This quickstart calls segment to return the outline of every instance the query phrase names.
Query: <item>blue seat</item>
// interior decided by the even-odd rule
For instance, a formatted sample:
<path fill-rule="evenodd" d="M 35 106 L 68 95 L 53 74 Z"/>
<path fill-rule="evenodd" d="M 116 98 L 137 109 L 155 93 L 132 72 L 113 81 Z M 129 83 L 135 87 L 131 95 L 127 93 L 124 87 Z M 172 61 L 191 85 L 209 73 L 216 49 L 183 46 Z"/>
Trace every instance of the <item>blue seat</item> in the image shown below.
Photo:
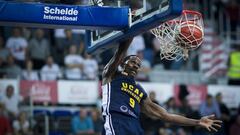
<path fill-rule="evenodd" d="M 75 116 L 79 115 L 80 111 L 75 111 L 73 114 L 73 116 Z"/>
<path fill-rule="evenodd" d="M 65 133 L 64 132 L 56 131 L 51 131 L 50 130 L 49 135 L 65 135 Z"/>
<path fill-rule="evenodd" d="M 37 110 L 33 110 L 33 114 L 36 115 L 49 115 L 47 116 L 51 115 L 51 112 L 49 110 L 43 109 L 35 109 Z"/>
<path fill-rule="evenodd" d="M 72 116 L 72 112 L 67 110 L 57 110 L 53 112 L 52 115 L 52 116 L 57 117 L 63 117 Z"/>

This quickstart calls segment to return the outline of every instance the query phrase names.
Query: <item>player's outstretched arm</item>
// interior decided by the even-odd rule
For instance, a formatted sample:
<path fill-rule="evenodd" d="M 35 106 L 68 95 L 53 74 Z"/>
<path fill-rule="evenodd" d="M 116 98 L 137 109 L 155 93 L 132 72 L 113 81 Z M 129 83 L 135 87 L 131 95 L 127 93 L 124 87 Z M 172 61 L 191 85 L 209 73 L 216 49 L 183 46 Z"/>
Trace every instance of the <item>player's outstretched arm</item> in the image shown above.
<path fill-rule="evenodd" d="M 120 65 L 126 54 L 127 50 L 129 47 L 132 41 L 132 38 L 121 42 L 120 42 L 119 46 L 114 55 L 110 60 L 106 66 L 104 68 L 103 73 L 102 75 L 103 79 L 102 83 L 105 84 L 109 82 L 110 82 L 118 67 Z"/>
<path fill-rule="evenodd" d="M 141 109 L 143 112 L 144 113 L 150 117 L 155 118 L 157 118 L 168 122 L 175 123 L 180 125 L 189 126 L 200 126 L 208 130 L 209 131 L 217 131 L 217 129 L 221 127 L 221 125 L 222 121 L 218 120 L 214 120 L 214 115 L 207 116 L 203 117 L 199 120 L 187 118 L 183 116 L 179 115 L 173 114 L 168 113 L 165 109 L 158 105 L 154 103 L 147 97 L 143 102 L 141 108 Z"/>

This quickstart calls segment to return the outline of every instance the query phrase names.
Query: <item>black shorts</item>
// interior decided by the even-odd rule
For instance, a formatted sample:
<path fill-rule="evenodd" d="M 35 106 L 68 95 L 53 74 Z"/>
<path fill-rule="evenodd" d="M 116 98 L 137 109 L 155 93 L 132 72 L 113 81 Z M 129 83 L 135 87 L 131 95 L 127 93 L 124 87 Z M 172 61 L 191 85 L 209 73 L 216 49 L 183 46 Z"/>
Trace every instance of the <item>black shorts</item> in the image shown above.
<path fill-rule="evenodd" d="M 144 132 L 142 128 L 141 127 L 139 119 L 134 118 L 132 117 L 117 113 L 112 113 L 109 115 L 104 116 L 104 125 L 102 133 L 102 135 L 144 135 Z"/>

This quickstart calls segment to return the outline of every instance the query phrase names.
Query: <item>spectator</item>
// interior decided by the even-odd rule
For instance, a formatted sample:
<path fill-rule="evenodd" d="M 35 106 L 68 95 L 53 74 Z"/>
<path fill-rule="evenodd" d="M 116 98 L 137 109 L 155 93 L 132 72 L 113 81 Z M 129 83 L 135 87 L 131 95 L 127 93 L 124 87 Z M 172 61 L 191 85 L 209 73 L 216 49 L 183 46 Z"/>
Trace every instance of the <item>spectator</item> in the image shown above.
<path fill-rule="evenodd" d="M 47 81 L 56 80 L 60 78 L 61 77 L 61 73 L 60 69 L 58 65 L 54 63 L 52 56 L 48 56 L 47 59 L 46 64 L 42 67 L 41 72 L 41 78 L 43 81 Z"/>
<path fill-rule="evenodd" d="M 54 31 L 55 47 L 53 49 L 54 53 L 54 57 L 57 63 L 61 65 L 63 65 L 64 54 L 65 51 L 67 46 L 69 46 L 69 43 L 66 47 L 65 43 L 64 45 L 66 37 L 65 30 L 63 29 L 55 29 Z"/>
<path fill-rule="evenodd" d="M 94 127 L 94 131 L 95 135 L 101 135 L 103 126 L 103 121 L 100 116 L 101 116 L 101 113 L 98 111 L 100 110 L 94 109 L 91 114 L 92 114 L 92 118 Z"/>
<path fill-rule="evenodd" d="M 28 44 L 26 39 L 22 37 L 22 33 L 20 28 L 15 28 L 14 27 L 13 32 L 11 36 L 7 41 L 6 46 L 9 50 L 11 54 L 16 59 L 16 63 L 22 68 L 23 68 L 25 64 L 24 65 L 25 61 L 24 63 L 26 56 L 26 52 Z"/>
<path fill-rule="evenodd" d="M 139 51 L 143 51 L 145 48 L 145 44 L 144 39 L 142 35 L 137 35 L 139 36 L 134 37 L 132 43 L 131 43 L 129 48 L 127 52 L 127 55 L 137 55 L 138 50 Z"/>
<path fill-rule="evenodd" d="M 240 85 L 240 59 L 239 61 L 240 55 L 240 45 L 235 45 L 236 49 L 235 51 L 231 52 L 229 59 L 229 67 L 228 72 L 229 82 L 227 82 L 231 85 Z"/>
<path fill-rule="evenodd" d="M 220 118 L 221 117 L 220 108 L 219 110 L 219 105 L 211 95 L 207 95 L 206 101 L 201 104 L 200 107 L 200 115 L 203 116 L 215 114 L 217 118 Z"/>
<path fill-rule="evenodd" d="M 85 37 L 85 30 L 79 29 L 72 29 L 72 34 L 74 42 L 78 45 L 82 42 L 84 41 Z"/>
<path fill-rule="evenodd" d="M 137 80 L 142 81 L 149 81 L 149 77 L 148 75 L 151 70 L 151 65 L 149 61 L 145 59 L 144 59 L 143 55 L 143 51 L 139 51 L 138 50 L 137 55 L 142 61 L 141 67 L 136 77 Z"/>
<path fill-rule="evenodd" d="M 5 70 L 4 70 L 6 66 L 7 57 L 9 56 L 9 53 L 8 49 L 4 48 L 4 40 L 2 36 L 0 36 L 0 78 L 4 78 L 6 75 Z"/>
<path fill-rule="evenodd" d="M 7 65 L 5 69 L 7 79 L 8 78 L 17 78 L 21 76 L 22 72 L 21 68 L 17 65 L 15 64 L 15 60 L 13 56 L 11 55 L 9 55 L 8 58 Z"/>
<path fill-rule="evenodd" d="M 50 55 L 49 43 L 48 39 L 44 38 L 44 34 L 45 34 L 43 30 L 41 29 L 36 29 L 33 38 L 30 40 L 29 45 L 29 54 L 33 62 L 34 68 L 35 69 L 39 69 L 37 70 L 41 69 L 41 68 L 45 63 L 46 58 Z"/>
<path fill-rule="evenodd" d="M 216 98 L 217 102 L 218 102 L 221 114 L 221 118 L 223 122 L 225 131 L 225 133 L 229 133 L 229 130 L 227 130 L 231 127 L 229 127 L 230 123 L 230 112 L 228 108 L 224 102 L 222 102 L 222 95 L 221 93 L 217 93 Z"/>
<path fill-rule="evenodd" d="M 98 64 L 96 60 L 97 59 L 93 59 L 92 56 L 86 53 L 85 54 L 85 58 L 83 62 L 83 71 L 85 78 L 85 79 L 92 80 L 97 79 L 98 75 L 97 77 L 98 69 Z"/>
<path fill-rule="evenodd" d="M 199 113 L 193 110 L 191 106 L 189 104 L 188 100 L 185 98 L 182 102 L 182 104 L 180 108 L 179 109 L 179 113 L 180 111 L 181 115 L 188 117 L 197 119 L 198 118 L 200 117 Z"/>
<path fill-rule="evenodd" d="M 166 101 L 165 106 L 166 110 L 168 110 L 168 112 L 175 114 L 179 114 L 179 109 L 178 109 L 175 101 L 173 97 L 169 98 L 167 102 Z"/>
<path fill-rule="evenodd" d="M 72 120 L 71 126 L 72 124 L 72 130 L 74 134 L 75 135 L 89 135 L 94 133 L 93 122 L 91 117 L 87 116 L 87 110 L 83 108 L 81 108 L 79 114 L 79 116 L 75 116 Z"/>
<path fill-rule="evenodd" d="M 1 57 L 3 61 L 6 61 L 7 59 L 7 55 L 8 57 L 9 53 L 8 49 L 4 48 L 4 40 L 2 36 L 0 36 L 0 59 Z"/>
<path fill-rule="evenodd" d="M 31 134 L 30 130 L 30 126 L 29 122 L 26 117 L 26 113 L 25 112 L 21 112 L 18 117 L 18 119 L 14 120 L 13 124 L 14 134 L 15 135 L 29 135 Z"/>
<path fill-rule="evenodd" d="M 62 29 L 54 29 L 54 34 L 55 42 L 57 47 L 63 47 L 60 45 L 64 42 L 63 41 L 66 37 L 66 36 L 64 32 L 66 30 Z"/>
<path fill-rule="evenodd" d="M 19 108 L 18 108 L 21 101 L 23 100 L 22 97 L 15 92 L 14 91 L 14 87 L 12 85 L 8 85 L 6 89 L 5 94 L 3 97 L 2 101 L 1 102 L 5 105 L 9 118 L 13 119 L 17 117 L 15 116 L 17 116 L 19 112 Z"/>
<path fill-rule="evenodd" d="M 66 78 L 69 79 L 82 79 L 83 62 L 84 61 L 82 57 L 81 56 L 77 54 L 77 47 L 74 45 L 72 45 L 69 50 L 69 54 L 65 57 L 64 62 L 66 66 Z"/>
<path fill-rule="evenodd" d="M 188 99 L 186 99 L 189 94 L 189 92 L 187 86 L 184 84 L 180 84 L 179 86 L 179 90 L 180 90 L 178 95 L 177 98 L 178 98 L 180 102 L 179 104 L 180 106 L 183 102 L 187 103 L 184 105 L 187 105 L 188 104 L 186 100 Z"/>
<path fill-rule="evenodd" d="M 32 70 L 33 66 L 33 64 L 31 60 L 27 60 L 26 63 L 26 70 L 23 71 L 22 75 L 22 79 L 27 80 L 33 81 L 34 80 L 39 80 L 38 73 L 37 72 Z"/>
<path fill-rule="evenodd" d="M 231 125 L 230 130 L 230 134 L 228 135 L 240 135 L 240 114 L 239 112 L 235 119 L 234 123 Z"/>
<path fill-rule="evenodd" d="M 237 26 L 239 25 L 240 9 L 239 2 L 236 1 L 238 0 L 229 0 L 229 2 L 226 7 L 226 10 L 230 19 L 230 22 L 232 34 L 238 34 L 236 33 L 237 31 Z M 233 35 L 235 36 L 231 36 L 234 38 L 236 38 L 236 35 Z"/>
<path fill-rule="evenodd" d="M 12 135 L 11 126 L 10 127 L 10 122 L 6 116 L 4 114 L 4 106 L 1 102 L 0 104 L 0 135 Z"/>
<path fill-rule="evenodd" d="M 65 47 L 66 46 L 73 45 L 73 44 L 78 46 L 79 44 L 80 46 L 80 41 L 75 41 L 73 38 L 73 34 L 71 29 L 65 29 L 64 32 L 66 37 L 65 38 L 63 43 Z"/>

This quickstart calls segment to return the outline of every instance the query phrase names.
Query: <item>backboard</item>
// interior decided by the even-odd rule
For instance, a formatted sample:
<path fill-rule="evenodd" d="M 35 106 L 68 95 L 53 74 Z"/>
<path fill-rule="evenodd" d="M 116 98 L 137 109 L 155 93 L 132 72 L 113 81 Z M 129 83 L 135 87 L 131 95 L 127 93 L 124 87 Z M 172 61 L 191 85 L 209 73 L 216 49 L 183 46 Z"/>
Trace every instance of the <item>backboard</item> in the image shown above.
<path fill-rule="evenodd" d="M 112 48 L 114 43 L 130 37 L 132 37 L 142 33 L 150 30 L 151 29 L 156 27 L 162 23 L 168 20 L 178 17 L 182 12 L 182 0 L 123 0 L 105 1 L 103 0 L 104 6 L 108 6 L 115 7 L 113 6 L 123 7 L 128 6 L 129 8 L 129 26 L 122 30 L 87 30 L 86 35 L 86 43 L 88 46 L 87 52 L 90 53 L 96 53 L 101 52 L 109 48 Z"/>

